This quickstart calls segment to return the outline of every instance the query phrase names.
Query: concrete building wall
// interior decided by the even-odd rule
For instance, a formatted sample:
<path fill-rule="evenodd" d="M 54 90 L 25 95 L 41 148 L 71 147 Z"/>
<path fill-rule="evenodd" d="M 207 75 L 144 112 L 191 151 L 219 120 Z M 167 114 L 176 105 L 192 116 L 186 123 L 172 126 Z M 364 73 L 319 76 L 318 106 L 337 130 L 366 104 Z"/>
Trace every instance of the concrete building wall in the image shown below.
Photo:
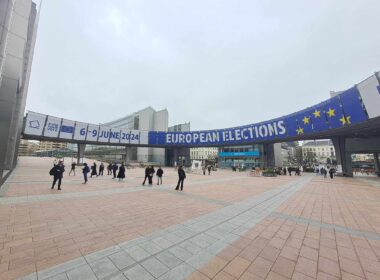
<path fill-rule="evenodd" d="M 0 0 L 0 178 L 2 178 L 3 170 L 9 170 L 14 167 L 17 161 L 17 151 L 21 133 L 23 116 L 25 109 L 26 99 L 36 32 L 37 13 L 35 4 L 30 0 Z"/>
<path fill-rule="evenodd" d="M 168 129 L 168 120 L 169 118 L 167 109 L 163 109 L 165 110 L 158 111 L 154 113 L 153 124 L 152 130 L 159 131 L 167 131 Z M 160 163 L 164 165 L 165 163 L 165 148 L 150 148 L 150 153 L 152 156 L 152 161 Z"/>

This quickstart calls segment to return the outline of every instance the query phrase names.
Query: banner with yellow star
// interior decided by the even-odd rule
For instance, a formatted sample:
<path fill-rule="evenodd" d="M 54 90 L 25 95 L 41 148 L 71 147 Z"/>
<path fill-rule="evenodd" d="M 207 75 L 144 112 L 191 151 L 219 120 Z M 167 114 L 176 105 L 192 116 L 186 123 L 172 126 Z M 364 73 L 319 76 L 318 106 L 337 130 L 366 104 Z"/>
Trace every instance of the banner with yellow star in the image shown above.
<path fill-rule="evenodd" d="M 329 128 L 328 123 L 328 121 L 326 117 L 325 108 L 325 102 L 322 102 L 318 104 L 312 107 L 311 106 L 310 112 L 311 110 L 311 119 L 313 126 L 313 131 L 318 132 L 326 130 Z"/>
<path fill-rule="evenodd" d="M 359 92 L 356 87 L 354 87 L 347 90 L 341 94 L 339 95 L 341 103 L 343 107 L 345 118 L 341 120 L 341 125 L 346 125 L 353 124 L 365 121 L 369 118 L 368 117 L 362 104 Z"/>
<path fill-rule="evenodd" d="M 325 107 L 326 117 L 328 121 L 329 127 L 330 129 L 343 127 L 342 126 L 342 122 L 340 120 L 343 116 L 344 118 L 344 113 L 343 113 L 340 101 L 339 96 L 335 96 L 325 102 Z"/>

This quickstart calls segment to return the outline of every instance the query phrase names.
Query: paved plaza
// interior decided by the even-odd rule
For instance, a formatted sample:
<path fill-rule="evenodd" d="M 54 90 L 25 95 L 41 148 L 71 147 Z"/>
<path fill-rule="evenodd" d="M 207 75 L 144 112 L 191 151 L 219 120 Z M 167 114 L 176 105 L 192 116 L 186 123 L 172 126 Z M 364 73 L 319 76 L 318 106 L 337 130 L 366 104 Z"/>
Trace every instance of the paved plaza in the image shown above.
<path fill-rule="evenodd" d="M 1 188 L 0 207 L 0 279 L 162 279 L 220 279 L 380 279 L 380 180 L 372 177 L 325 179 L 310 173 L 299 177 L 282 176 L 274 178 L 251 177 L 244 173 L 234 173 L 229 170 L 220 170 L 205 176 L 199 173 L 188 174 L 183 192 L 173 190 L 177 180 L 177 173 L 171 168 L 164 169 L 163 185 L 141 186 L 144 173 L 142 168 L 127 169 L 126 178 L 122 183 L 106 175 L 90 179 L 87 185 L 82 184 L 83 179 L 79 167 L 76 176 L 68 176 L 70 160 L 66 160 L 66 170 L 61 191 L 50 189 L 52 178 L 48 175 L 53 159 L 20 157 L 18 166 Z"/>

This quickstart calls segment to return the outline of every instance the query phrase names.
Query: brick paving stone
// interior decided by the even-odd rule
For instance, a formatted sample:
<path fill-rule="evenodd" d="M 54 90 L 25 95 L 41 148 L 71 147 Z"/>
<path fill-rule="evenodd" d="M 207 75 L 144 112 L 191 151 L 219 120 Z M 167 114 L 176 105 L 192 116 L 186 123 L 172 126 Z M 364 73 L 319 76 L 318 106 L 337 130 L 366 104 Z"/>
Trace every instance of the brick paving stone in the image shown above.
<path fill-rule="evenodd" d="M 292 261 L 287 259 L 280 256 L 280 258 L 279 256 L 271 269 L 272 271 L 285 277 L 290 279 L 293 273 L 294 269 L 296 263 Z"/>
<path fill-rule="evenodd" d="M 218 177 L 205 177 L 190 173 L 186 191 L 180 194 L 170 189 L 177 179 L 174 170 L 165 170 L 167 184 L 156 188 L 140 187 L 143 169 L 127 170 L 127 181 L 118 183 L 108 178 L 92 178 L 88 186 L 80 186 L 80 179 L 65 177 L 63 192 L 51 191 L 49 187 L 51 178 L 45 173 L 51 162 L 36 170 L 42 175 L 36 176 L 27 169 L 23 169 L 24 174 L 17 174 L 17 168 L 5 193 L 6 197 L 0 198 L 0 279 L 12 279 L 36 271 L 40 271 L 83 255 L 92 265 L 97 262 L 104 264 L 104 269 L 90 269 L 101 277 L 108 275 L 124 279 L 128 276 L 152 279 L 152 275 L 145 268 L 161 279 L 172 279 L 199 276 L 209 278 L 201 271 L 210 273 L 216 279 L 257 279 L 275 279 L 283 277 L 287 279 L 340 279 L 360 278 L 377 279 L 380 253 L 380 213 L 377 202 L 380 198 L 380 190 L 355 179 L 341 178 L 326 181 L 316 176 L 264 178 L 252 178 L 224 170 L 218 171 Z M 165 266 L 165 272 L 153 272 L 155 265 L 148 260 L 155 260 Z M 72 278 L 79 267 L 68 267 Z M 84 266 L 78 273 L 86 274 L 91 272 Z M 60 277 L 63 272 L 57 271 L 50 277 Z M 191 269 L 200 269 L 191 274 Z M 116 271 L 123 269 L 124 275 Z M 145 262 L 146 267 L 139 265 Z"/>

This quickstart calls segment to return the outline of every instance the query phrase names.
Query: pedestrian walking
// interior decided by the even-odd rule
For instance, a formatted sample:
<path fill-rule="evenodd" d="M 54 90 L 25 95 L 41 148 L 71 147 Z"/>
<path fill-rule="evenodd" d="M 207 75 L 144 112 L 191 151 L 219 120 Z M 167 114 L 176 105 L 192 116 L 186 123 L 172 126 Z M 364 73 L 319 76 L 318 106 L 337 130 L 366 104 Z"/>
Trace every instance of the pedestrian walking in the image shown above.
<path fill-rule="evenodd" d="M 65 166 L 63 165 L 63 161 L 59 161 L 56 165 L 55 164 L 51 170 L 50 170 L 49 174 L 53 176 L 53 181 L 51 189 L 54 189 L 54 187 L 57 181 L 58 181 L 58 190 L 61 190 L 61 184 L 63 176 L 63 174 L 65 171 Z"/>
<path fill-rule="evenodd" d="M 211 165 L 208 165 L 207 167 L 208 171 L 208 175 L 210 175 L 211 171 Z"/>
<path fill-rule="evenodd" d="M 118 165 L 115 163 L 113 163 L 112 167 L 113 175 L 113 179 L 117 178 L 116 177 L 116 176 L 118 169 Z"/>
<path fill-rule="evenodd" d="M 179 187 L 181 187 L 181 191 L 183 191 L 183 184 L 186 177 L 186 175 L 185 171 L 184 171 L 182 166 L 179 166 L 178 171 L 178 177 L 179 177 L 177 185 L 175 189 L 175 190 L 179 190 Z"/>
<path fill-rule="evenodd" d="M 203 175 L 206 175 L 206 167 L 204 164 L 202 167 Z"/>
<path fill-rule="evenodd" d="M 334 168 L 330 168 L 329 172 L 331 180 L 332 179 L 333 179 L 335 171 L 335 169 Z"/>
<path fill-rule="evenodd" d="M 156 174 L 158 178 L 157 185 L 159 185 L 161 183 L 162 186 L 162 177 L 164 172 L 162 168 L 161 167 L 160 165 L 156 173 Z"/>
<path fill-rule="evenodd" d="M 104 169 L 104 165 L 102 161 L 99 167 L 99 176 L 103 176 Z"/>
<path fill-rule="evenodd" d="M 94 162 L 92 166 L 91 167 L 91 177 L 90 175 L 91 179 L 93 175 L 98 176 L 97 171 L 97 166 L 95 162 Z"/>
<path fill-rule="evenodd" d="M 124 179 L 125 177 L 125 168 L 124 163 L 121 163 L 121 167 L 120 165 L 117 177 L 119 180 L 120 181 Z"/>
<path fill-rule="evenodd" d="M 288 172 L 289 176 L 291 176 L 292 168 L 290 167 L 288 167 Z"/>
<path fill-rule="evenodd" d="M 149 170 L 148 179 L 149 185 L 152 185 L 153 183 L 153 177 L 155 173 L 155 170 L 153 166 L 150 166 Z"/>
<path fill-rule="evenodd" d="M 75 174 L 76 176 L 75 171 L 76 163 L 74 162 L 72 162 L 71 167 L 71 171 L 70 169 L 69 176 L 70 176 L 73 171 L 75 177 Z"/>
<path fill-rule="evenodd" d="M 87 164 L 88 163 L 84 163 L 84 168 L 83 166 L 82 172 L 84 177 L 84 181 L 83 184 L 87 184 L 88 178 L 88 176 L 87 176 L 90 171 L 90 169 Z"/>
<path fill-rule="evenodd" d="M 146 166 L 145 171 L 145 175 L 144 180 L 142 184 L 144 187 L 147 178 L 149 177 L 150 169 L 150 167 L 148 166 Z"/>

